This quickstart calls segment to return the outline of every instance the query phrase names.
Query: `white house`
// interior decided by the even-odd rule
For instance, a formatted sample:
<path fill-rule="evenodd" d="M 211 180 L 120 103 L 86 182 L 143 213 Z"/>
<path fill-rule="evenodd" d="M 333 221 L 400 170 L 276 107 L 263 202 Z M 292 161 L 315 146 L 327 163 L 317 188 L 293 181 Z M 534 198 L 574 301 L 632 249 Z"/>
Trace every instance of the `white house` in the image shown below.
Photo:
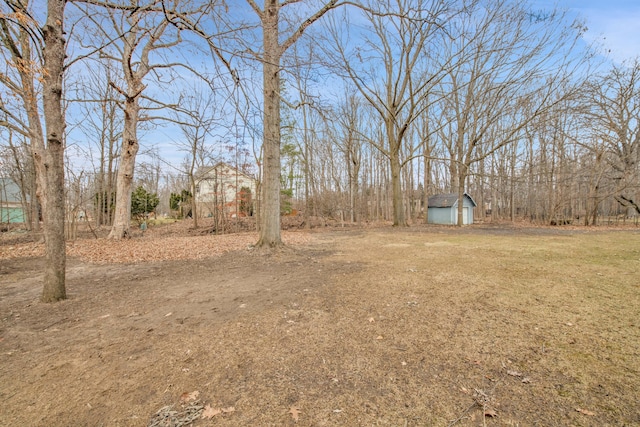
<path fill-rule="evenodd" d="M 198 207 L 199 216 L 212 216 L 216 211 L 230 218 L 241 216 L 251 216 L 254 211 L 254 202 L 256 198 L 257 180 L 253 177 L 224 162 L 220 162 L 215 165 L 206 167 L 197 171 L 195 178 L 196 187 L 195 196 Z"/>

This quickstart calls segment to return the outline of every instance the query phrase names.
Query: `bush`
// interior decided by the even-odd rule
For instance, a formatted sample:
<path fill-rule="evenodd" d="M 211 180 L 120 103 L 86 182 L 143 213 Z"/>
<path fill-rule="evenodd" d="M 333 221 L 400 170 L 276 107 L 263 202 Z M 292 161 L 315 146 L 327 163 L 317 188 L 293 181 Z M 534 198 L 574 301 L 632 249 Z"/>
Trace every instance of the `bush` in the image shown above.
<path fill-rule="evenodd" d="M 159 203 L 159 199 L 157 194 L 147 192 L 141 185 L 132 193 L 131 202 L 131 216 L 139 220 L 143 220 L 151 212 L 153 212 Z"/>

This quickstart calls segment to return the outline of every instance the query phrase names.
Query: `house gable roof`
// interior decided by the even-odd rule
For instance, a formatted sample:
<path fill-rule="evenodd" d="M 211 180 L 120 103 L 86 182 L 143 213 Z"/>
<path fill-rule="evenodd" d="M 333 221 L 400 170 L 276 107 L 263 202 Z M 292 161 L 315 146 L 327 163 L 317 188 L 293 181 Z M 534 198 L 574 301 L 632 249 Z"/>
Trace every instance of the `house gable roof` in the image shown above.
<path fill-rule="evenodd" d="M 198 181 L 211 177 L 211 173 L 215 170 L 224 167 L 236 172 L 237 174 L 245 177 L 250 180 L 255 181 L 255 178 L 224 162 L 219 162 L 212 166 L 206 166 L 199 169 L 195 172 L 195 180 Z"/>
<path fill-rule="evenodd" d="M 456 203 L 458 199 L 458 193 L 448 193 L 446 194 L 440 194 L 429 197 L 428 202 L 428 208 L 448 208 L 453 207 Z M 474 207 L 477 205 L 471 196 L 464 192 L 464 197 L 470 201 Z"/>

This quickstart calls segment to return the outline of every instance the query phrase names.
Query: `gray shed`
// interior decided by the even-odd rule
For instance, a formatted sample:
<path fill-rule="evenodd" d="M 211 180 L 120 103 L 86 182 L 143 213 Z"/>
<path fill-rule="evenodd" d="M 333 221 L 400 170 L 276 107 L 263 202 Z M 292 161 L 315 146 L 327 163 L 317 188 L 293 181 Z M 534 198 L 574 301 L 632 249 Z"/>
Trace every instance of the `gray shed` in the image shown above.
<path fill-rule="evenodd" d="M 0 223 L 25 223 L 25 214 L 21 196 L 20 188 L 18 186 L 13 180 L 6 178 L 0 178 Z"/>
<path fill-rule="evenodd" d="M 428 198 L 428 223 L 437 224 L 453 225 L 457 224 L 458 193 L 455 193 L 434 195 Z M 474 220 L 473 212 L 473 208 L 477 206 L 476 202 L 466 193 L 464 193 L 463 200 L 463 225 L 473 224 Z"/>

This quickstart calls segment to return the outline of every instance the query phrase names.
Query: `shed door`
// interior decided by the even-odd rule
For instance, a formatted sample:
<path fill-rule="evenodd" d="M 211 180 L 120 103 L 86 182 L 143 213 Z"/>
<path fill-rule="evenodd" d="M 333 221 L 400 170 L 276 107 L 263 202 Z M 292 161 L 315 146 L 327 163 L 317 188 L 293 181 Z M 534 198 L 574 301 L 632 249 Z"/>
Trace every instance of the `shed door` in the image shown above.
<path fill-rule="evenodd" d="M 463 225 L 468 225 L 469 223 L 469 207 L 465 207 L 467 206 L 463 207 Z"/>

